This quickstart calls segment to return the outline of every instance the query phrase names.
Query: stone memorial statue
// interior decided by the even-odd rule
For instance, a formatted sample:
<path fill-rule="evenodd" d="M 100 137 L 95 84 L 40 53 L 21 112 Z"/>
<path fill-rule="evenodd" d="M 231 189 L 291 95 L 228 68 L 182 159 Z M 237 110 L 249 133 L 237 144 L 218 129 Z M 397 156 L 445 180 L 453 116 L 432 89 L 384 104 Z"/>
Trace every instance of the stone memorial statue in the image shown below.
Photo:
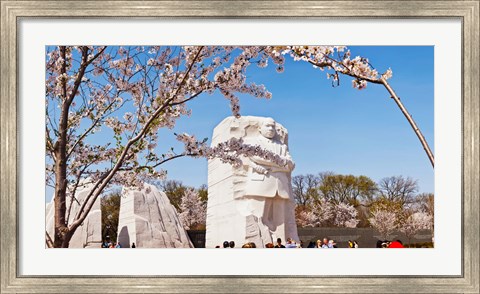
<path fill-rule="evenodd" d="M 295 206 L 292 193 L 291 182 L 291 173 L 294 168 L 288 149 L 288 134 L 285 128 L 270 118 L 246 116 L 240 118 L 228 117 L 215 128 L 212 141 L 212 146 L 234 137 L 243 139 L 245 144 L 258 146 L 285 160 L 286 165 L 280 165 L 271 160 L 256 156 L 242 158 L 243 165 L 239 168 L 223 163 L 218 159 L 210 160 L 208 172 L 209 197 L 207 209 L 207 220 L 206 247 L 214 247 L 221 244 L 226 240 L 231 240 L 238 244 L 249 242 L 254 242 L 257 247 L 263 247 L 268 243 L 275 243 L 278 237 L 284 240 L 291 238 L 298 241 L 298 237 L 295 219 Z"/>

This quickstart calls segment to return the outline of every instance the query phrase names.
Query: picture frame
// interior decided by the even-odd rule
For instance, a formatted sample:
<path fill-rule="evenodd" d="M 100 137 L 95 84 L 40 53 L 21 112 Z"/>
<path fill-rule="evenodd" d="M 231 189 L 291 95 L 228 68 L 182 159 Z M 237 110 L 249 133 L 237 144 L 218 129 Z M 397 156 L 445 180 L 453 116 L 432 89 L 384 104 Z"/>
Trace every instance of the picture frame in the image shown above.
<path fill-rule="evenodd" d="M 1 160 L 1 244 L 1 293 L 31 293 L 35 292 L 50 293 L 161 293 L 170 292 L 187 293 L 202 292 L 206 293 L 269 292 L 289 293 L 294 292 L 323 293 L 327 292 L 368 293 L 398 292 L 402 293 L 429 292 L 479 293 L 479 286 L 479 196 L 480 192 L 479 153 L 480 116 L 479 95 L 479 2 L 470 1 L 294 1 L 143 1 L 1 1 L 1 114 L 0 118 Z M 239 18 L 276 18 L 280 17 L 299 18 L 321 18 L 326 16 L 334 18 L 461 18 L 463 31 L 462 64 L 462 152 L 462 223 L 462 276 L 411 276 L 379 277 L 361 276 L 355 277 L 339 276 L 331 277 L 303 276 L 174 276 L 124 277 L 102 276 L 95 277 L 71 276 L 21 276 L 18 272 L 18 192 L 19 188 L 18 169 L 18 53 L 18 21 L 23 18 L 76 18 L 93 17 L 97 18 L 146 17 Z"/>

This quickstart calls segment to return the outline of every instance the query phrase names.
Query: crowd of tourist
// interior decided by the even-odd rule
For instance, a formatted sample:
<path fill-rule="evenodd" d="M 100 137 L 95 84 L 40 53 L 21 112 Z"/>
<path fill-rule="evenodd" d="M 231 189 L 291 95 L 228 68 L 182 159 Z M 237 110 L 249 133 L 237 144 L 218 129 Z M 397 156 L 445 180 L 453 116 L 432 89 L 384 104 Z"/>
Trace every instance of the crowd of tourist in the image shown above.
<path fill-rule="evenodd" d="M 322 240 L 312 241 L 305 247 L 303 241 L 300 240 L 299 243 L 291 238 L 287 238 L 286 243 L 282 243 L 282 239 L 278 237 L 275 244 L 271 243 L 265 244 L 265 248 L 338 248 L 336 242 L 332 239 L 326 237 Z M 235 248 L 235 241 L 223 241 L 223 248 Z M 355 239 L 354 241 L 348 240 L 348 248 L 360 248 L 358 243 Z M 254 242 L 247 242 L 240 247 L 243 248 L 258 248 Z M 222 248 L 219 244 L 216 248 Z"/>
<path fill-rule="evenodd" d="M 287 238 L 286 244 L 283 244 L 281 238 L 277 238 L 276 243 L 267 243 L 264 248 L 338 248 L 336 242 L 332 239 L 326 237 L 322 240 L 318 239 L 316 242 L 312 241 L 305 247 L 302 241 L 297 242 L 291 238 Z M 378 240 L 376 244 L 376 248 L 404 248 L 403 244 L 401 240 L 390 241 L 386 240 Z M 122 244 L 119 242 L 102 242 L 102 248 L 122 248 Z M 235 248 L 235 241 L 223 241 L 223 248 Z M 348 248 L 359 248 L 359 243 L 355 240 L 348 240 Z M 240 247 L 243 248 L 258 248 L 254 242 L 247 242 Z M 132 243 L 130 248 L 136 248 L 135 243 Z M 214 248 L 221 248 L 221 246 L 219 245 Z"/>

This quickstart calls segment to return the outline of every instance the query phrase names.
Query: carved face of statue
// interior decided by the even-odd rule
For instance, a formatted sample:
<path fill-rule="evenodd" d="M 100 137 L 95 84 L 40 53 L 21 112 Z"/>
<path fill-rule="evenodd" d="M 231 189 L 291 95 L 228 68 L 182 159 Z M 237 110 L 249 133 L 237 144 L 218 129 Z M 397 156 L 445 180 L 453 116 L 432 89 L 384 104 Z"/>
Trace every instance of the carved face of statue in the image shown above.
<path fill-rule="evenodd" d="M 260 128 L 260 133 L 265 137 L 271 139 L 273 139 L 276 134 L 275 125 L 275 121 L 272 119 L 266 119 L 262 124 Z"/>

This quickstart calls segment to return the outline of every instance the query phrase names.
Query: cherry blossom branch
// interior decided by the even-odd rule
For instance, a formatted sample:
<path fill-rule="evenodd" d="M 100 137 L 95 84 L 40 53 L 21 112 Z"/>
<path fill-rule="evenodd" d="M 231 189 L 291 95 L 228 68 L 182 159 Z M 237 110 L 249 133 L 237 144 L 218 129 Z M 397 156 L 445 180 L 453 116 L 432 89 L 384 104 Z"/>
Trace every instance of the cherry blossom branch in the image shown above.
<path fill-rule="evenodd" d="M 77 140 L 68 152 L 66 156 L 67 160 L 68 159 L 74 150 L 75 148 L 87 135 L 89 133 L 93 130 L 98 123 L 99 122 L 105 117 L 105 112 L 107 112 L 114 104 L 114 102 L 111 102 L 104 111 L 104 114 L 98 117 L 92 124 Z"/>
<path fill-rule="evenodd" d="M 51 129 L 56 137 L 57 135 L 58 137 L 58 126 L 53 123 L 50 116 L 48 112 L 48 109 L 46 112 L 46 116 L 51 128 Z M 55 110 L 53 115 L 56 116 L 55 112 Z"/>
<path fill-rule="evenodd" d="M 198 92 L 193 95 L 187 99 L 177 102 L 171 104 L 169 105 L 174 106 L 185 103 L 195 98 L 202 93 L 203 93 L 203 90 L 202 90 Z"/>
<path fill-rule="evenodd" d="M 402 113 L 405 117 L 414 131 L 427 155 L 427 156 L 433 168 L 434 166 L 434 156 L 424 136 L 408 111 L 387 81 L 387 77 L 386 74 L 380 76 L 380 78 L 376 78 L 376 74 L 370 77 L 354 73 L 352 70 L 355 66 L 355 63 L 350 68 L 341 61 L 334 59 L 327 54 L 323 54 L 323 58 L 329 61 L 317 62 L 314 60 L 293 50 L 292 52 L 298 56 L 303 56 L 307 58 L 307 62 L 317 67 L 323 68 L 328 67 L 336 71 L 359 80 L 363 80 L 371 83 L 383 85 L 397 105 Z M 373 68 L 370 63 L 366 62 L 369 67 Z M 337 67 L 341 65 L 341 69 Z M 377 73 L 374 69 L 373 72 Z"/>
<path fill-rule="evenodd" d="M 336 63 L 342 66 L 345 69 L 342 71 L 336 70 L 336 71 L 349 76 L 352 77 L 370 82 L 371 83 L 378 84 L 382 84 L 380 80 L 378 79 L 374 79 L 364 76 L 353 74 L 350 69 L 341 62 L 335 60 L 328 56 L 324 56 L 328 59 L 332 60 L 332 62 L 328 62 L 318 63 L 311 60 L 308 60 L 309 63 L 315 66 L 320 67 L 330 67 L 334 68 L 334 64 L 332 63 Z"/>
<path fill-rule="evenodd" d="M 71 193 L 72 200 L 70 203 L 67 214 L 66 220 L 68 221 L 69 217 L 70 219 L 70 214 L 73 203 L 73 199 L 74 200 L 80 205 L 79 201 L 75 198 L 76 191 L 80 182 L 81 178 L 81 177 L 89 166 L 92 164 L 90 163 L 91 164 L 86 164 L 83 169 L 79 172 L 76 183 L 75 183 L 73 191 Z"/>
<path fill-rule="evenodd" d="M 69 230 L 71 231 L 75 229 L 81 224 L 86 217 L 86 213 L 84 216 L 82 220 L 78 221 L 80 216 L 90 199 L 93 194 L 94 191 L 99 187 L 101 183 L 103 183 L 112 170 L 112 169 L 104 173 L 101 178 L 97 181 L 92 189 L 83 202 L 75 218 L 77 221 L 75 221 L 70 225 Z M 90 209 L 96 199 L 96 198 L 95 199 L 91 205 L 89 205 L 89 209 Z M 101 193 L 97 193 L 99 194 L 94 197 L 97 197 Z M 89 211 L 91 210 L 86 210 Z"/>
<path fill-rule="evenodd" d="M 166 101 L 160 108 L 156 110 L 146 123 L 138 135 L 128 141 L 123 151 L 113 169 L 106 174 L 106 176 L 99 188 L 96 184 L 96 186 L 89 194 L 83 204 L 89 203 L 86 210 L 85 209 L 86 213 L 84 213 L 85 205 L 83 205 L 77 214 L 75 218 L 76 219 L 71 225 L 69 229 L 74 231 L 84 220 L 93 206 L 94 202 L 121 166 L 130 148 L 134 143 L 142 138 L 146 133 L 149 129 L 151 124 L 158 116 L 177 96 L 180 90 L 185 83 L 186 79 L 197 59 L 204 47 L 205 46 L 200 46 L 195 56 L 192 60 L 181 82 L 176 90 L 174 95 L 168 99 Z"/>
<path fill-rule="evenodd" d="M 67 100 L 67 103 L 69 106 L 75 97 L 79 87 L 82 81 L 86 68 L 97 58 L 102 54 L 107 47 L 105 46 L 100 50 L 91 58 L 89 58 L 88 53 L 88 49 L 87 47 L 83 47 L 82 59 L 82 63 L 81 65 L 78 73 L 71 93 Z"/>
<path fill-rule="evenodd" d="M 47 149 L 50 153 L 53 159 L 55 160 L 56 157 L 55 156 L 54 147 L 51 139 L 49 133 L 47 125 L 46 126 L 46 137 Z"/>
<path fill-rule="evenodd" d="M 135 170 L 148 169 L 155 168 L 171 160 L 182 157 L 189 156 L 197 156 L 200 154 L 194 154 L 180 153 L 182 154 L 177 154 L 168 158 L 165 159 L 155 164 L 150 166 L 146 165 L 144 165 L 136 167 L 130 167 L 120 168 L 119 171 L 125 171 L 132 170 L 137 169 Z"/>

